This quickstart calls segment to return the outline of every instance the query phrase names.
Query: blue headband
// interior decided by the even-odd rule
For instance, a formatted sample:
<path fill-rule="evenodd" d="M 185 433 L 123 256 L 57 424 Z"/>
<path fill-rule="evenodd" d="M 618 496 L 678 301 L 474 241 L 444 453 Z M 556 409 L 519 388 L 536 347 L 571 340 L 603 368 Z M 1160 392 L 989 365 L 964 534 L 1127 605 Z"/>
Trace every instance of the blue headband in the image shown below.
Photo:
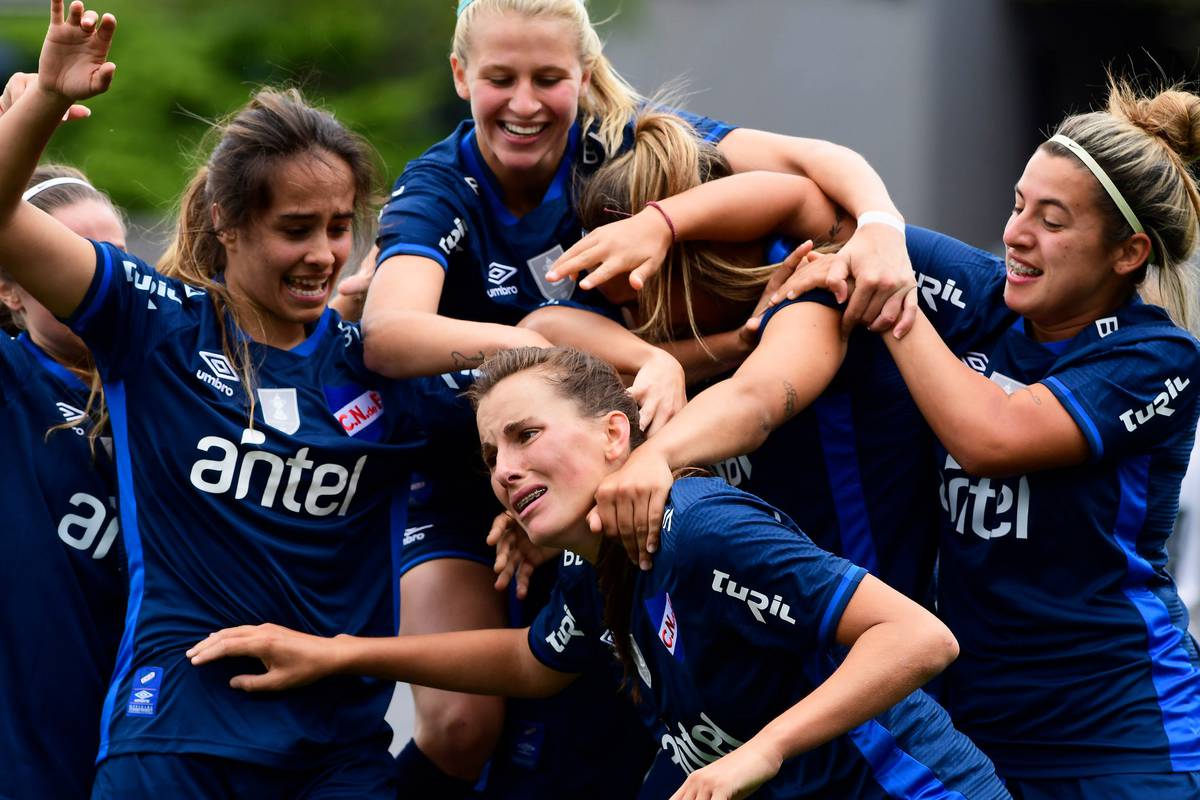
<path fill-rule="evenodd" d="M 474 1 L 472 0 L 460 0 L 457 9 L 456 13 L 456 17 L 460 17 L 468 6 Z"/>

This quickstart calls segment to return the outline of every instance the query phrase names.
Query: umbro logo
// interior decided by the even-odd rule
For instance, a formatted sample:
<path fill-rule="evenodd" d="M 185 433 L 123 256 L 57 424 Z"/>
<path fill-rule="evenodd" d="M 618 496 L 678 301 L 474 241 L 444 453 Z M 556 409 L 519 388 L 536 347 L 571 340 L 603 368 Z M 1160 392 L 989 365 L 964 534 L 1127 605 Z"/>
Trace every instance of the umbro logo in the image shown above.
<path fill-rule="evenodd" d="M 516 274 L 517 268 L 496 262 L 492 262 L 489 266 L 486 275 L 487 281 L 495 287 L 487 289 L 486 293 L 489 298 L 495 298 L 499 296 L 508 296 L 518 294 L 518 287 L 510 285 L 503 285 Z"/>
<path fill-rule="evenodd" d="M 235 382 L 239 382 L 239 378 L 236 371 L 233 368 L 226 357 L 222 354 L 205 351 L 199 351 L 198 354 L 208 367 L 215 377 L 221 380 L 227 380 Z"/>
<path fill-rule="evenodd" d="M 208 369 L 197 369 L 195 375 L 198 380 L 211 386 L 229 398 L 234 396 L 234 389 L 225 382 L 241 383 L 237 373 L 225 355 L 208 351 L 198 351 L 198 355 Z"/>
<path fill-rule="evenodd" d="M 497 262 L 492 262 L 489 266 L 487 277 L 488 282 L 494 285 L 500 285 L 512 277 L 517 271 L 515 267 L 504 265 Z"/>
<path fill-rule="evenodd" d="M 55 403 L 57 408 L 61 414 L 65 422 L 72 423 L 79 421 L 85 416 L 84 411 L 64 402 L 59 401 Z"/>

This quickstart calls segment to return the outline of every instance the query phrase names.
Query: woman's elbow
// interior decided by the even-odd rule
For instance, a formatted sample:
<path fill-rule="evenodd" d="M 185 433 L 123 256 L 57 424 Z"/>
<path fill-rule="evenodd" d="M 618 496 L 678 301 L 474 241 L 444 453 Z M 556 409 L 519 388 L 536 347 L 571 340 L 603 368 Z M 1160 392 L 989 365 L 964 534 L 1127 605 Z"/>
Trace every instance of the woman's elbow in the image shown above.
<path fill-rule="evenodd" d="M 923 625 L 919 636 L 915 637 L 920 643 L 920 667 L 926 681 L 945 670 L 959 655 L 959 645 L 954 635 L 946 625 L 936 618 L 932 618 Z"/>

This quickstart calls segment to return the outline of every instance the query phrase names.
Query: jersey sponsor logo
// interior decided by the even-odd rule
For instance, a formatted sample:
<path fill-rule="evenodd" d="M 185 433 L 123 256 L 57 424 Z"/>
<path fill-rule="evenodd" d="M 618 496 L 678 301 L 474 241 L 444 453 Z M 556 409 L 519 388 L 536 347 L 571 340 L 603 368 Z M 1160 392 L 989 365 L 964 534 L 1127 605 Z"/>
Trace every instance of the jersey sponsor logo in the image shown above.
<path fill-rule="evenodd" d="M 451 251 L 459 248 L 461 242 L 467 233 L 467 226 L 461 219 L 456 217 L 454 221 L 454 228 L 445 236 L 439 240 L 439 246 L 446 255 L 449 255 Z"/>
<path fill-rule="evenodd" d="M 233 491 L 234 499 L 243 500 L 249 496 L 251 483 L 256 471 L 266 470 L 266 479 L 257 501 L 263 508 L 274 509 L 279 505 L 294 513 L 320 517 L 331 515 L 345 516 L 355 496 L 359 480 L 368 458 L 365 454 L 350 467 L 335 463 L 317 464 L 308 458 L 309 447 L 302 447 L 289 457 L 285 458 L 258 448 L 266 442 L 265 434 L 261 430 L 244 429 L 240 444 L 254 448 L 243 451 L 234 442 L 218 436 L 204 436 L 195 448 L 212 457 L 199 459 L 193 464 L 189 478 L 192 485 L 205 493 L 223 495 Z"/>
<path fill-rule="evenodd" d="M 207 368 L 207 372 L 204 368 L 197 369 L 195 375 L 202 382 L 211 386 L 229 397 L 233 396 L 235 390 L 225 382 L 240 382 L 239 376 L 224 354 L 200 350 L 198 355 Z"/>
<path fill-rule="evenodd" d="M 295 388 L 259 388 L 258 394 L 265 423 L 287 435 L 292 435 L 299 429 L 301 422 L 298 406 L 297 393 Z"/>
<path fill-rule="evenodd" d="M 989 361 L 987 354 L 975 351 L 970 351 L 963 356 L 960 360 L 966 365 L 977 372 L 986 375 Z"/>
<path fill-rule="evenodd" d="M 486 295 L 490 298 L 495 298 L 501 296 L 509 296 L 518 294 L 517 286 L 503 285 L 517 273 L 517 268 L 495 262 L 491 262 L 486 274 L 487 281 L 492 284 L 494 288 L 486 289 Z"/>
<path fill-rule="evenodd" d="M 702 768 L 735 750 L 743 743 L 722 730 L 706 713 L 700 712 L 700 721 L 689 728 L 682 723 L 676 723 L 674 732 L 668 727 L 661 740 L 662 749 L 669 753 L 672 761 L 688 774 Z"/>
<path fill-rule="evenodd" d="M 1115 332 L 1119 329 L 1119 323 L 1117 317 L 1111 316 L 1096 320 L 1095 324 L 1097 329 L 1098 334 L 1102 339 Z"/>
<path fill-rule="evenodd" d="M 668 507 L 664 512 L 661 528 L 661 532 L 671 532 L 673 523 L 674 507 Z"/>
<path fill-rule="evenodd" d="M 658 638 L 672 655 L 675 655 L 679 632 L 677 619 L 672 604 L 669 593 L 664 593 L 665 599 L 665 604 L 658 631 Z"/>
<path fill-rule="evenodd" d="M 373 390 L 368 390 L 335 412 L 335 416 L 347 434 L 353 437 L 381 418 L 384 410 L 383 400 L 379 393 Z"/>
<path fill-rule="evenodd" d="M 409 527 L 405 529 L 402 541 L 402 546 L 408 546 L 424 540 L 426 537 L 425 531 L 433 528 L 433 523 L 419 526 Z"/>
<path fill-rule="evenodd" d="M 962 298 L 963 292 L 961 288 L 956 285 L 954 279 L 948 279 L 944 282 L 925 274 L 917 273 L 916 278 L 920 297 L 924 300 L 929 309 L 936 312 L 940 301 L 960 309 L 966 308 Z"/>
<path fill-rule="evenodd" d="M 724 594 L 745 604 L 758 622 L 766 624 L 765 613 L 793 626 L 797 623 L 790 615 L 790 606 L 777 594 L 770 598 L 762 593 L 745 586 L 739 586 L 731 577 L 729 573 L 714 569 L 711 590 L 719 594 Z"/>
<path fill-rule="evenodd" d="M 474 177 L 470 176 L 463 176 L 464 181 L 471 189 L 476 196 L 480 195 L 479 194 L 479 186 L 478 181 Z"/>
<path fill-rule="evenodd" d="M 1028 540 L 1028 519 L 1030 499 L 1030 490 L 1027 476 L 1007 479 L 980 478 L 975 480 L 963 473 L 947 479 L 947 471 L 962 469 L 953 457 L 947 454 L 939 494 L 942 506 L 949 514 L 950 520 L 958 534 L 965 534 L 968 522 L 972 533 L 985 540 L 1001 538 L 1012 534 L 1015 539 Z"/>
<path fill-rule="evenodd" d="M 127 714 L 137 716 L 155 716 L 157 700 L 161 689 L 162 673 L 162 667 L 152 666 L 139 668 L 134 675 L 130 697 L 127 709 Z"/>
<path fill-rule="evenodd" d="M 576 553 L 568 550 L 564 550 L 563 561 L 563 567 L 581 566 L 585 563 L 584 559 Z"/>
<path fill-rule="evenodd" d="M 747 455 L 739 455 L 722 461 L 712 465 L 713 471 L 731 486 L 738 487 L 743 483 L 750 480 L 752 473 L 752 463 Z"/>
<path fill-rule="evenodd" d="M 545 637 L 545 641 L 558 653 L 563 653 L 573 637 L 583 637 L 583 633 L 578 630 L 575 618 L 568 606 L 564 602 L 563 607 L 564 615 L 557 630 L 552 631 Z"/>
<path fill-rule="evenodd" d="M 153 310 L 158 309 L 154 298 L 166 299 L 181 305 L 181 301 L 172 285 L 166 279 L 158 277 L 151 273 L 138 271 L 136 262 L 123 260 L 122 264 L 124 268 L 127 282 L 133 284 L 134 290 L 147 293 L 147 308 Z M 205 294 L 204 290 L 196 288 L 183 284 L 186 295 L 190 297 Z"/>
<path fill-rule="evenodd" d="M 1156 416 L 1169 417 L 1175 413 L 1175 409 L 1169 405 L 1172 401 L 1179 397 L 1181 392 L 1190 385 L 1190 379 L 1175 377 L 1164 381 L 1165 390 L 1161 392 L 1149 403 L 1142 409 L 1129 409 L 1118 415 L 1128 432 L 1134 432 L 1138 427 L 1147 423 Z"/>
<path fill-rule="evenodd" d="M 527 260 L 527 265 L 545 299 L 551 301 L 561 301 L 568 300 L 574 292 L 576 281 L 572 278 L 563 278 L 558 281 L 552 282 L 548 281 L 545 276 L 554 263 L 565 252 L 560 244 Z"/>
<path fill-rule="evenodd" d="M 73 511 L 62 516 L 57 525 L 59 539 L 72 548 L 82 551 L 94 548 L 91 556 L 93 560 L 103 559 L 109 552 L 118 535 L 119 526 L 115 503 L 115 498 L 108 498 L 108 504 L 88 493 L 78 492 L 71 496 L 69 503 Z"/>

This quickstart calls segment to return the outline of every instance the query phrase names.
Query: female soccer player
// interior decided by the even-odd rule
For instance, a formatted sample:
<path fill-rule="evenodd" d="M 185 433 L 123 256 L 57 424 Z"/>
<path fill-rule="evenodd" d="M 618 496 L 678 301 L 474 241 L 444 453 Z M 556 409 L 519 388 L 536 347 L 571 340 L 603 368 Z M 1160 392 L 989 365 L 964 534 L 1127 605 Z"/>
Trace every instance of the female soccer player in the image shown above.
<path fill-rule="evenodd" d="M 1032 156 L 1015 188 L 1014 208 L 1004 232 L 1004 260 L 928 231 L 910 230 L 909 247 L 915 267 L 950 263 L 960 270 L 963 306 L 954 316 L 917 320 L 911 333 L 887 343 L 920 408 L 944 446 L 938 459 L 943 509 L 938 608 L 962 642 L 963 655 L 946 676 L 946 701 L 956 721 L 989 753 L 1019 798 L 1193 798 L 1200 792 L 1200 659 L 1166 563 L 1165 542 L 1170 534 L 1198 413 L 1194 389 L 1200 354 L 1188 329 L 1195 327 L 1195 277 L 1188 260 L 1196 245 L 1200 192 L 1186 165 L 1200 153 L 1200 97 L 1176 90 L 1145 97 L 1114 80 L 1106 111 L 1068 117 Z M 823 278 L 798 272 L 793 292 Z M 1163 308 L 1141 301 L 1139 288 Z"/>
<path fill-rule="evenodd" d="M 389 529 L 403 525 L 406 477 L 415 444 L 415 416 L 428 406 L 423 386 L 385 382 L 362 366 L 359 331 L 325 309 L 331 288 L 351 248 L 352 225 L 364 212 L 372 178 L 366 146 L 328 115 L 304 104 L 298 94 L 263 90 L 222 128 L 215 148 L 183 198 L 179 233 L 164 263 L 170 278 L 110 244 L 88 241 L 21 199 L 21 192 L 41 150 L 71 102 L 104 92 L 116 67 L 107 60 L 115 18 L 54 0 L 36 82 L 0 119 L 0 262 L 48 311 L 65 320 L 90 348 L 103 380 L 114 438 L 121 526 L 128 553 L 130 593 L 124 633 L 103 711 L 94 798 L 147 796 L 167 785 L 183 795 L 211 797 L 395 797 L 384 714 L 391 687 L 352 678 L 250 704 L 229 691 L 226 668 L 195 670 L 184 661 L 184 650 L 199 634 L 231 620 L 283 618 L 304 631 L 394 632 Z"/>
<path fill-rule="evenodd" d="M 947 675 L 946 700 L 958 724 L 981 745 L 1020 798 L 1192 798 L 1200 794 L 1200 660 L 1187 628 L 1187 614 L 1165 569 L 1165 551 L 1196 426 L 1200 349 L 1186 328 L 1195 325 L 1195 282 L 1187 262 L 1196 245 L 1200 192 L 1186 165 L 1200 153 L 1200 97 L 1176 90 L 1145 98 L 1114 82 L 1106 111 L 1068 117 L 1033 155 L 1016 185 L 1014 208 L 1004 232 L 1004 262 L 940 237 L 909 238 L 914 263 L 983 262 L 964 289 L 965 308 L 956 320 L 939 320 L 944 337 L 956 340 L 952 352 L 923 317 L 903 339 L 885 338 L 914 398 L 945 448 L 939 462 L 944 506 L 938 609 L 963 643 L 963 657 Z M 1145 282 L 1166 310 L 1140 301 L 1137 290 Z"/>
<path fill-rule="evenodd" d="M 502 352 L 484 364 L 474 390 L 481 441 L 496 495 L 538 544 L 568 549 L 553 600 L 528 630 L 494 630 L 384 639 L 338 637 L 330 641 L 270 625 L 218 631 L 188 651 L 196 665 L 235 655 L 261 658 L 267 673 L 237 675 L 231 685 L 250 691 L 300 685 L 330 674 L 363 672 L 464 690 L 543 695 L 560 690 L 585 666 L 612 658 L 609 641 L 664 724 L 660 760 L 674 766 L 670 787 L 658 796 L 679 798 L 782 797 L 1007 798 L 990 765 L 927 696 L 914 690 L 955 658 L 955 641 L 933 616 L 852 564 L 816 548 L 791 521 L 761 501 L 712 478 L 677 480 L 663 525 L 663 548 L 652 571 L 640 574 L 618 547 L 589 529 L 585 518 L 600 479 L 624 462 L 642 439 L 635 406 L 610 366 L 577 350 L 524 348 Z"/>
<path fill-rule="evenodd" d="M 547 269 L 580 235 L 580 223 L 571 208 L 572 182 L 627 146 L 630 121 L 643 101 L 620 77 L 606 58 L 581 0 L 468 0 L 460 3 L 450 62 L 457 93 L 471 104 L 472 119 L 411 164 L 399 178 L 381 221 L 379 265 L 362 318 L 368 365 L 394 377 L 470 368 L 501 347 L 547 344 L 541 337 L 513 325 L 530 311 L 549 303 L 578 304 L 612 313 L 603 299 L 573 281 L 546 278 Z M 479 560 L 489 558 L 481 536 L 489 521 L 462 521 L 453 513 L 445 524 L 425 530 L 425 538 L 406 547 L 406 571 L 402 580 L 403 630 L 408 633 L 494 625 L 500 613 L 497 599 L 490 596 L 491 572 Z M 692 117 L 700 132 L 718 142 L 736 170 L 773 169 L 810 174 L 832 197 L 854 213 L 894 209 L 881 181 L 859 156 L 832 144 L 728 127 L 711 119 Z M 463 779 L 475 777 L 491 749 L 481 732 L 458 739 L 453 733 L 497 729 L 502 709 L 497 700 L 458 698 L 417 690 L 418 745 L 442 770 Z M 874 314 L 893 291 L 911 280 L 900 236 L 880 228 L 857 237 L 847 251 L 865 291 L 855 297 L 853 314 Z M 656 430 L 684 402 L 683 374 L 678 364 L 656 349 L 642 347 L 636 364 L 618 364 L 611 353 L 596 351 L 624 372 L 640 372 L 633 389 L 643 407 L 643 423 Z M 455 605 L 445 603 L 447 585 L 455 587 Z"/>
<path fill-rule="evenodd" d="M 0 691 L 6 699 L 0 731 L 0 796 L 17 800 L 86 796 L 93 782 L 101 709 L 120 640 L 128 590 L 114 499 L 116 481 L 108 451 L 97 440 L 102 428 L 97 405 L 90 402 L 93 368 L 85 344 L 0 269 L 0 299 L 23 331 L 15 340 L 0 334 L 0 464 L 6 465 L 2 500 L 7 518 L 3 535 L 5 557 L 0 565 L 0 641 Z M 123 247 L 126 229 L 111 202 L 73 168 L 46 164 L 35 171 L 23 194 L 27 202 L 50 215 L 77 234 Z"/>

